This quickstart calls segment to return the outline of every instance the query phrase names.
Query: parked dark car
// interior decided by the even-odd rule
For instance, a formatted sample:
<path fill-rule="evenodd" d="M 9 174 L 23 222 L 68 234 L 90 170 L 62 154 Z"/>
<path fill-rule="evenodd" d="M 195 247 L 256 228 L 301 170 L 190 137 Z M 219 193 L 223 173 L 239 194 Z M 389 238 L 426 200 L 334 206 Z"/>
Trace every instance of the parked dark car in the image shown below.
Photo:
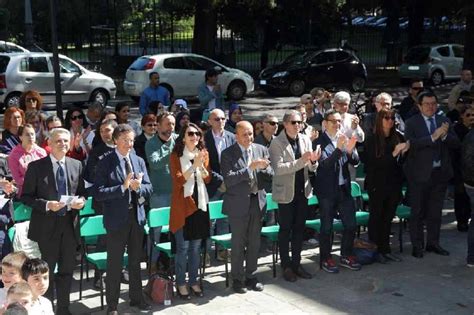
<path fill-rule="evenodd" d="M 342 87 L 349 88 L 354 91 L 359 91 L 363 89 L 367 80 L 367 74 L 366 67 L 356 55 L 352 51 L 339 48 L 332 49 L 302 51 L 295 53 L 286 58 L 281 64 L 261 70 L 258 81 L 260 88 L 271 94 L 278 92 L 288 92 L 292 95 L 299 96 L 314 87 L 325 87 L 329 88 L 338 87 Z"/>

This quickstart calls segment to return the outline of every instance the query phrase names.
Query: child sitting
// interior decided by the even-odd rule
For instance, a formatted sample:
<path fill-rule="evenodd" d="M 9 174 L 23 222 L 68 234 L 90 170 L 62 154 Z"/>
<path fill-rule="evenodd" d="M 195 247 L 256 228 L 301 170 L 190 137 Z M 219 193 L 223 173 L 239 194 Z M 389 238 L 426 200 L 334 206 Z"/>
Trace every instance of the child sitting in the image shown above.
<path fill-rule="evenodd" d="M 18 251 L 20 252 L 14 252 L 9 254 L 2 259 L 1 266 L 1 279 L 5 287 L 0 289 L 0 308 L 4 306 L 6 301 L 7 292 L 10 287 L 16 283 L 22 281 L 21 269 L 23 264 L 27 260 L 27 256 L 24 252 Z"/>
<path fill-rule="evenodd" d="M 51 301 L 44 297 L 43 296 L 48 289 L 49 285 L 49 269 L 48 265 L 44 260 L 36 258 L 26 260 L 22 268 L 22 276 L 24 280 L 28 283 L 33 293 L 33 302 L 30 309 L 30 314 L 47 315 L 54 315 Z"/>
<path fill-rule="evenodd" d="M 12 285 L 8 290 L 7 295 L 7 306 L 14 303 L 19 303 L 27 309 L 29 314 L 37 314 L 30 311 L 33 299 L 33 293 L 29 285 L 26 282 L 22 281 Z"/>

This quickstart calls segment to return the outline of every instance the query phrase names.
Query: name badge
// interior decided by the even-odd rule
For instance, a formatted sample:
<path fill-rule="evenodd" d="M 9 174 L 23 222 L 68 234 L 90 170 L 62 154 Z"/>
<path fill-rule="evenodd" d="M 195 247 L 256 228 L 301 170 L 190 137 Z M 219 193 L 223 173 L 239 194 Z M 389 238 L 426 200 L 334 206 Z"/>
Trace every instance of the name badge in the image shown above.
<path fill-rule="evenodd" d="M 138 203 L 141 205 L 145 203 L 145 198 L 142 196 L 138 199 Z"/>

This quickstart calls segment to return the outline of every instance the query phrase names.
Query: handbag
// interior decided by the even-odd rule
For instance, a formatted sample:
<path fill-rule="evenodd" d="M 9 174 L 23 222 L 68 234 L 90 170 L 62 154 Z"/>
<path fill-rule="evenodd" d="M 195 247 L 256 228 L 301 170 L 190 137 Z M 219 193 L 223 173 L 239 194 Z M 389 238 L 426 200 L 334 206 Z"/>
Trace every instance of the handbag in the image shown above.
<path fill-rule="evenodd" d="M 166 276 L 158 274 L 152 274 L 144 290 L 147 295 L 152 299 L 154 303 L 167 305 L 171 304 L 173 293 L 173 282 L 171 277 Z"/>

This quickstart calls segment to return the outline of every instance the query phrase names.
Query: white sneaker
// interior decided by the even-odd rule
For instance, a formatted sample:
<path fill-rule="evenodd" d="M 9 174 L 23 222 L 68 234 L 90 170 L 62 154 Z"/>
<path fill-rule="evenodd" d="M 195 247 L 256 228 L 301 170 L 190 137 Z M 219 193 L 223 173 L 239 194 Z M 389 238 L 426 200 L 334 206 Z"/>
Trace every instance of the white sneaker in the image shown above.
<path fill-rule="evenodd" d="M 467 263 L 467 267 L 470 268 L 474 268 L 474 263 Z"/>

